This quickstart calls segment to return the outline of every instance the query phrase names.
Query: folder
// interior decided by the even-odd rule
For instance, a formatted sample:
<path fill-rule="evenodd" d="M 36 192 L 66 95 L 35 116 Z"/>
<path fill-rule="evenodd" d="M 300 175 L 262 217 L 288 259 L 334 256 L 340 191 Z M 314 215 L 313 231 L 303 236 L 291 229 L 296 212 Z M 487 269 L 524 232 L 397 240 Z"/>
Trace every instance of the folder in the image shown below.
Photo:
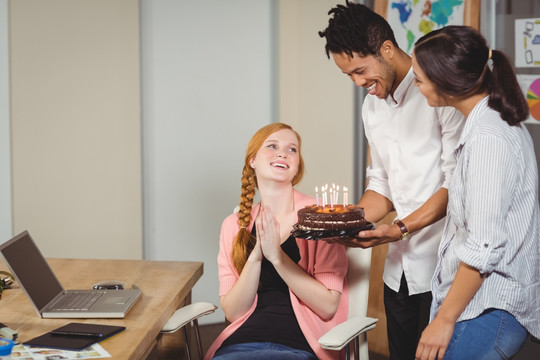
<path fill-rule="evenodd" d="M 25 342 L 24 345 L 67 350 L 78 351 L 82 350 L 96 343 L 106 339 L 126 329 L 122 326 L 81 323 L 70 323 Z"/>

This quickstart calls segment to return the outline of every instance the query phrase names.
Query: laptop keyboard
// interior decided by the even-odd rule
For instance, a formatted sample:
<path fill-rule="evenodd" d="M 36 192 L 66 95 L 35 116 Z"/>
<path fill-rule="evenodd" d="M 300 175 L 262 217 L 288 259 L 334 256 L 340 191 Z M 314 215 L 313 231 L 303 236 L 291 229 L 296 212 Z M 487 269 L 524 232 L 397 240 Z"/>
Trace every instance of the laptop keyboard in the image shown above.
<path fill-rule="evenodd" d="M 69 292 L 60 299 L 54 306 L 54 311 L 88 310 L 90 306 L 94 304 L 105 292 Z"/>

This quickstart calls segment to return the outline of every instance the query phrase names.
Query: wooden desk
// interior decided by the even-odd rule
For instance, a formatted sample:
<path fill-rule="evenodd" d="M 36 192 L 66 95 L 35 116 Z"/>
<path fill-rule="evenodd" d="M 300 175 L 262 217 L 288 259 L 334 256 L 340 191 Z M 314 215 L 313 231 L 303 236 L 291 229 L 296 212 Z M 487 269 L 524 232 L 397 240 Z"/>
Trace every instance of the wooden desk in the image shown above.
<path fill-rule="evenodd" d="M 4 290 L 0 303 L 0 322 L 17 331 L 21 343 L 72 321 L 126 326 L 125 331 L 99 343 L 111 354 L 114 359 L 146 359 L 155 349 L 162 328 L 175 310 L 183 305 L 186 300 L 190 301 L 191 290 L 203 273 L 203 262 L 167 261 L 54 259 L 47 259 L 50 265 L 65 289 L 88 289 L 98 282 L 106 280 L 120 280 L 129 288 L 135 283 L 144 293 L 124 319 L 42 319 L 37 313 L 22 289 L 15 283 L 12 289 Z M 8 267 L 0 261 L 0 268 L 5 271 Z"/>

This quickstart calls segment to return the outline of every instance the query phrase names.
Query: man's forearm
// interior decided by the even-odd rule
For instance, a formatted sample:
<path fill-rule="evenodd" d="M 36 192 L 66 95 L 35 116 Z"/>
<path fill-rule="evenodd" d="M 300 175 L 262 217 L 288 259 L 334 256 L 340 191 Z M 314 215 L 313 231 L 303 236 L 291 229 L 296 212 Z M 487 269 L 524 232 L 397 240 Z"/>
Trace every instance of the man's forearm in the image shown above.
<path fill-rule="evenodd" d="M 436 192 L 421 206 L 416 210 L 401 220 L 406 226 L 410 233 L 420 230 L 427 226 L 432 224 L 443 218 L 446 214 L 448 199 L 448 190 L 445 188 L 441 188 Z"/>
<path fill-rule="evenodd" d="M 393 210 L 393 204 L 389 199 L 382 195 L 372 190 L 367 190 L 363 195 L 358 204 L 360 206 L 364 208 L 365 214 L 366 219 L 372 223 L 376 223 L 381 220 L 389 213 Z"/>

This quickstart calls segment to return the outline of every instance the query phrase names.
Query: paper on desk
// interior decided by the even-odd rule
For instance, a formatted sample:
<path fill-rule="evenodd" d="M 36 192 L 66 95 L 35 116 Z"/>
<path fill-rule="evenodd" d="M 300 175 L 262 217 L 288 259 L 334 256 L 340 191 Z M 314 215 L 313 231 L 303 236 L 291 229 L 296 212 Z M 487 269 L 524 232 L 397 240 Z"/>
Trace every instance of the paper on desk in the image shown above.
<path fill-rule="evenodd" d="M 13 347 L 10 360 L 37 360 L 60 359 L 87 359 L 106 358 L 111 356 L 102 346 L 97 343 L 82 351 L 71 351 L 55 349 L 25 346 L 20 344 Z"/>

